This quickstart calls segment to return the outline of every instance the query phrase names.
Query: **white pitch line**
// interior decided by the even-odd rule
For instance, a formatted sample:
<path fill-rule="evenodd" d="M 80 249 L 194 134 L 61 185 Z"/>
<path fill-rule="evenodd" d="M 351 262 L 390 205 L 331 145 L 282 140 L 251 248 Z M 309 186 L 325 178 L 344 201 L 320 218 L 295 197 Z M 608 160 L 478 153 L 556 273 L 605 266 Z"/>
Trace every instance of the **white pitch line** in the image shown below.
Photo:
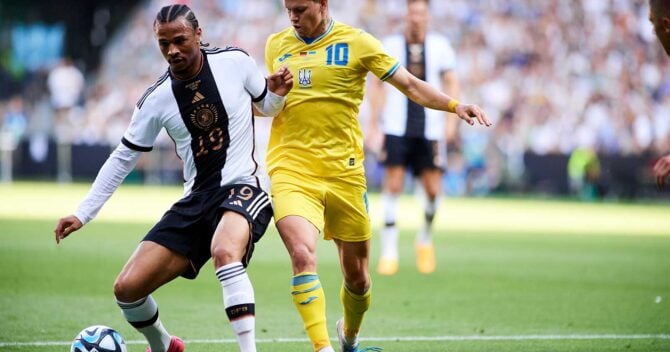
<path fill-rule="evenodd" d="M 361 341 L 376 341 L 380 342 L 401 341 L 405 342 L 420 341 L 506 341 L 549 340 L 634 340 L 653 339 L 670 340 L 670 334 L 633 334 L 629 335 L 613 334 L 575 334 L 571 335 L 501 335 L 483 336 L 479 335 L 449 336 L 409 336 L 387 337 L 373 337 L 361 338 Z M 0 347 L 21 346 L 57 346 L 70 345 L 72 341 L 40 341 L 38 342 L 0 342 Z M 183 341 L 187 344 L 220 344 L 237 343 L 236 339 L 192 339 Z M 257 339 L 256 343 L 279 343 L 302 342 L 309 342 L 308 338 L 270 338 L 268 339 Z M 129 345 L 146 344 L 145 340 L 133 340 L 125 342 Z"/>

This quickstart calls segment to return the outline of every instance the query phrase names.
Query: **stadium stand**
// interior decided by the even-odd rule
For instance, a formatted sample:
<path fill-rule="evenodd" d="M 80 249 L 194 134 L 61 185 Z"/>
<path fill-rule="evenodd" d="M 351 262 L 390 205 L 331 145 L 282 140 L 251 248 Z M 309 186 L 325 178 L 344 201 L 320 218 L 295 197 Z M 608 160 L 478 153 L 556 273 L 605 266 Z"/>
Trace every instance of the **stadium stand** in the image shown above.
<path fill-rule="evenodd" d="M 462 83 L 462 95 L 466 100 L 479 102 L 496 124 L 493 129 L 463 129 L 459 153 L 451 153 L 448 188 L 452 194 L 485 194 L 493 190 L 527 190 L 554 193 L 567 193 L 567 158 L 578 148 L 593 149 L 602 159 L 602 181 L 607 189 L 627 188 L 621 182 L 636 182 L 633 195 L 630 188 L 613 196 L 651 196 L 650 165 L 654 157 L 670 151 L 670 63 L 657 43 L 649 21 L 647 0 L 534 1 L 530 0 L 451 0 L 432 2 L 435 30 L 448 36 L 457 50 L 459 79 Z M 86 88 L 81 100 L 68 119 L 58 121 L 66 126 L 53 126 L 53 118 L 45 98 L 46 90 L 29 78 L 21 84 L 21 95 L 0 96 L 0 117 L 3 130 L 10 130 L 35 152 L 37 141 L 45 136 L 74 145 L 116 145 L 128 122 L 135 102 L 166 68 L 149 30 L 156 10 L 169 1 L 149 0 L 123 14 L 124 21 L 102 48 L 99 65 L 86 71 Z M 282 27 L 286 15 L 280 0 L 207 0 L 187 2 L 199 15 L 205 29 L 204 40 L 216 46 L 228 44 L 246 48 L 262 68 L 264 46 L 267 35 Z M 334 18 L 363 28 L 379 37 L 398 31 L 405 6 L 404 0 L 338 0 L 331 3 Z M 534 172 L 543 168 L 532 163 L 545 155 L 558 159 L 560 177 L 546 179 Z M 620 166 L 624 171 L 631 166 L 618 158 L 632 159 L 641 170 L 622 180 L 617 179 Z M 26 131 L 16 134 L 16 99 L 21 100 Z M 4 61 L 0 70 L 0 91 L 9 91 L 8 66 Z M 178 163 L 167 151 L 159 163 L 146 161 L 147 165 L 161 164 L 169 171 L 171 162 Z M 376 167 L 371 159 L 368 167 L 374 187 Z M 77 133 L 59 137 L 54 132 L 74 129 Z M 165 136 L 160 142 L 169 152 L 171 141 Z M 94 36 L 94 28 L 81 36 Z M 360 119 L 367 118 L 364 104 Z"/>

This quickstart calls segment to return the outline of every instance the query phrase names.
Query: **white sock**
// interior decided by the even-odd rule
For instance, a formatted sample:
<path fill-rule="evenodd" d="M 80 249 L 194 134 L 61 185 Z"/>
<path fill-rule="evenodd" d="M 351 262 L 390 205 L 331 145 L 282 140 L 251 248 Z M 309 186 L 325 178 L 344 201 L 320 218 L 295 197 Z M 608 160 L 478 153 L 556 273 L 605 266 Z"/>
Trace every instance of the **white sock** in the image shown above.
<path fill-rule="evenodd" d="M 384 227 L 381 232 L 381 256 L 390 259 L 398 259 L 398 230 L 396 224 L 397 200 L 399 196 L 385 192 L 382 195 L 382 206 L 384 210 Z"/>
<path fill-rule="evenodd" d="M 222 266 L 216 270 L 216 275 L 221 283 L 223 290 L 224 305 L 232 328 L 235 333 L 241 352 L 256 352 L 255 337 L 255 303 L 253 287 L 244 267 L 239 261 Z"/>
<path fill-rule="evenodd" d="M 381 243 L 381 256 L 388 259 L 393 259 L 397 260 L 399 256 L 398 251 L 398 229 L 394 226 L 389 227 L 384 227 L 381 231 L 381 237 L 380 235 Z"/>
<path fill-rule="evenodd" d="M 117 301 L 117 303 L 121 309 L 127 321 L 141 333 L 144 335 L 148 342 L 152 352 L 165 352 L 169 347 L 171 337 L 166 330 L 160 320 L 157 305 L 154 299 L 150 295 L 135 302 L 128 303 Z"/>
<path fill-rule="evenodd" d="M 421 229 L 417 234 L 417 239 L 416 239 L 419 244 L 426 245 L 430 244 L 432 242 L 432 238 L 431 233 L 433 220 L 435 215 L 437 211 L 437 207 L 439 200 L 439 196 L 433 199 L 426 198 L 425 203 L 424 221 L 423 225 Z"/>

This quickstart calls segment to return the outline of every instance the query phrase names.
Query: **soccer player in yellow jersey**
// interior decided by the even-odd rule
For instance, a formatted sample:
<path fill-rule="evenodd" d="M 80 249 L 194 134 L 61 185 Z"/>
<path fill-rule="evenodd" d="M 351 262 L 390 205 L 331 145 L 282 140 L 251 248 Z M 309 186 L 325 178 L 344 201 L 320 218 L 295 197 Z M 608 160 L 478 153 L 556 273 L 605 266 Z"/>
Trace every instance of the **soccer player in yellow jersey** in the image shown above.
<path fill-rule="evenodd" d="M 366 74 L 370 72 L 393 85 L 410 98 L 425 107 L 452 112 L 471 125 L 477 123 L 487 126 L 492 125 L 479 107 L 460 103 L 413 76 L 394 59 L 384 52 L 379 41 L 366 32 L 335 21 L 328 14 L 328 0 L 283 0 L 292 26 L 269 37 L 266 46 L 266 65 L 271 72 L 286 65 L 294 76 L 294 87 L 287 96 L 285 109 L 273 121 L 267 157 L 277 228 L 291 258 L 293 273 L 291 292 L 315 351 L 333 351 L 327 331 L 325 296 L 317 274 L 316 243 L 321 230 L 325 239 L 335 241 L 344 278 L 340 296 L 345 316 L 337 322 L 338 336 L 342 351 L 361 351 L 378 349 L 360 349 L 357 340 L 363 317 L 370 304 L 371 284 L 368 268 L 371 232 L 363 164 L 364 155 L 362 134 L 357 118 L 364 91 Z"/>

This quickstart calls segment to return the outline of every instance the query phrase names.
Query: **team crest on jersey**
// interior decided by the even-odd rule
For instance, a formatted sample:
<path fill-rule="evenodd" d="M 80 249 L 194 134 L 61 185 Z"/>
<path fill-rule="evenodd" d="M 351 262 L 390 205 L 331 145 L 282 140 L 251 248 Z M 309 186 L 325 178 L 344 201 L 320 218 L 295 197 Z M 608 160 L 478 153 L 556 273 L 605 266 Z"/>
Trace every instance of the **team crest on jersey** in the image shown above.
<path fill-rule="evenodd" d="M 206 131 L 210 129 L 217 122 L 218 118 L 218 112 L 214 104 L 202 104 L 194 109 L 190 116 L 192 123 L 199 128 Z"/>
<path fill-rule="evenodd" d="M 312 70 L 303 68 L 298 71 L 298 75 L 299 83 L 300 88 L 308 88 L 312 87 L 312 82 L 311 78 L 312 74 Z"/>

